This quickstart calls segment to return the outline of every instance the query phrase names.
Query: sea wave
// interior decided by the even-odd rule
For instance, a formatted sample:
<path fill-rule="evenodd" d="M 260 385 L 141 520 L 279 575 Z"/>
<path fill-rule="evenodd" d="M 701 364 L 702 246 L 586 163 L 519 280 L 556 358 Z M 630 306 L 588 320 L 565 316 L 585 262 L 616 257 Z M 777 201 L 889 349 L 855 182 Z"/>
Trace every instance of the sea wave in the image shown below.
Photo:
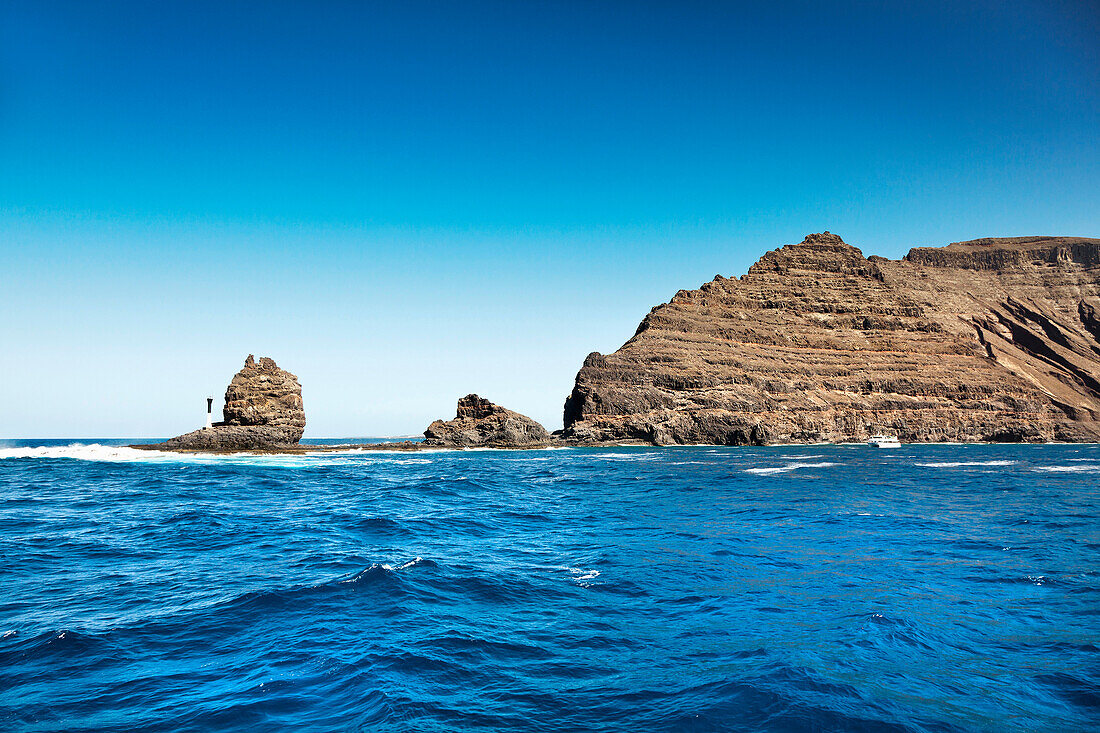
<path fill-rule="evenodd" d="M 595 569 L 589 569 L 578 567 L 563 566 L 560 569 L 567 571 L 572 576 L 571 580 L 583 586 L 588 586 L 587 581 L 593 580 L 600 575 L 600 571 Z"/>
<path fill-rule="evenodd" d="M 767 475 L 783 473 L 809 468 L 818 468 L 829 467 L 839 465 L 835 462 L 824 461 L 811 463 L 803 462 L 798 462 L 790 463 L 784 466 L 776 467 L 758 467 L 746 469 L 744 472 L 759 475 Z"/>
<path fill-rule="evenodd" d="M 72 443 L 63 446 L 13 447 L 0 448 L 0 460 L 33 458 L 50 459 L 60 459 L 64 458 L 94 461 L 121 462 L 162 460 L 174 460 L 184 455 L 160 451 L 143 450 L 119 446 L 111 446 L 94 443 L 87 444 L 79 443 Z"/>
<path fill-rule="evenodd" d="M 949 461 L 916 463 L 912 465 L 923 467 L 942 468 L 970 467 L 989 466 L 1008 466 L 1015 465 L 1018 461 L 1010 460 L 990 460 L 986 461 Z"/>
<path fill-rule="evenodd" d="M 395 566 L 391 564 L 385 563 L 379 564 L 384 570 L 397 571 L 405 570 L 415 566 L 427 563 L 430 567 L 436 565 L 430 561 L 426 561 L 421 557 L 417 556 L 416 558 L 399 564 Z"/>
<path fill-rule="evenodd" d="M 299 453 L 258 453 L 246 452 L 224 453 L 190 452 L 185 453 L 75 442 L 68 445 L 0 448 L 0 460 L 29 459 L 67 459 L 94 462 L 127 463 L 169 463 L 192 464 L 250 465 L 278 468 L 298 468 L 316 466 L 328 466 L 354 462 L 358 465 L 375 461 L 385 461 L 399 465 L 422 465 L 432 463 L 432 458 L 424 456 L 409 457 L 407 451 L 391 450 L 351 449 L 335 451 L 316 450 Z M 448 452 L 444 449 L 417 451 L 421 454 L 435 454 Z"/>
<path fill-rule="evenodd" d="M 245 608 L 260 609 L 270 606 L 295 602 L 299 598 L 335 592 L 350 586 L 363 586 L 375 583 L 398 583 L 402 572 L 418 566 L 431 568 L 438 567 L 432 560 L 418 557 L 395 565 L 391 563 L 374 563 L 358 571 L 310 584 L 288 585 L 275 585 L 256 590 L 248 591 L 190 610 L 196 616 L 214 612 L 230 611 L 238 612 Z M 164 621 L 172 621 L 171 616 Z"/>
<path fill-rule="evenodd" d="M 596 453 L 582 454 L 584 458 L 597 459 L 603 461 L 624 461 L 631 462 L 656 460 L 662 456 L 659 452 L 650 451 L 642 453 Z M 672 446 L 664 446 L 667 448 Z"/>
<path fill-rule="evenodd" d="M 1093 473 L 1100 472 L 1100 464 L 1095 465 L 1077 464 L 1075 465 L 1061 465 L 1039 466 L 1033 467 L 1032 471 L 1043 472 L 1066 473 Z"/>

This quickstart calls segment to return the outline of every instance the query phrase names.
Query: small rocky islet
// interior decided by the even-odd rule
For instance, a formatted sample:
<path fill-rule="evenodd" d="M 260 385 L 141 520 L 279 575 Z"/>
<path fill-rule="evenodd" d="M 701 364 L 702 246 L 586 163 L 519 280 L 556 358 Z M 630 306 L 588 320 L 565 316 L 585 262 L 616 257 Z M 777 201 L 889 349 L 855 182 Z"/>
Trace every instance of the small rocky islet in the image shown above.
<path fill-rule="evenodd" d="M 258 363 L 251 354 L 246 358 L 244 366 L 233 378 L 226 391 L 222 422 L 214 423 L 212 427 L 200 429 L 169 439 L 161 447 L 172 450 L 206 450 L 223 451 L 271 449 L 297 445 L 302 437 L 306 423 L 300 383 L 295 375 L 278 367 L 273 359 L 264 356 Z"/>
<path fill-rule="evenodd" d="M 1061 237 L 991 238 L 913 249 L 900 261 L 870 256 L 825 231 L 766 254 L 740 278 L 717 277 L 695 290 L 683 290 L 645 316 L 633 337 L 612 354 L 589 354 L 565 403 L 564 429 L 551 434 L 535 420 L 472 394 L 459 399 L 455 419 L 434 421 L 421 441 L 348 446 L 301 446 L 305 415 L 298 378 L 269 359 L 249 356 L 226 390 L 223 421 L 146 448 L 186 451 L 260 451 L 293 452 L 352 449 L 522 448 L 633 443 L 746 445 L 863 441 L 876 431 L 894 434 L 904 442 L 1100 442 L 1100 239 Z"/>
<path fill-rule="evenodd" d="M 456 417 L 450 421 L 435 420 L 424 432 L 424 445 L 432 447 L 484 447 L 545 445 L 551 441 L 551 436 L 543 426 L 531 418 L 507 409 L 475 394 L 469 394 L 458 401 Z"/>

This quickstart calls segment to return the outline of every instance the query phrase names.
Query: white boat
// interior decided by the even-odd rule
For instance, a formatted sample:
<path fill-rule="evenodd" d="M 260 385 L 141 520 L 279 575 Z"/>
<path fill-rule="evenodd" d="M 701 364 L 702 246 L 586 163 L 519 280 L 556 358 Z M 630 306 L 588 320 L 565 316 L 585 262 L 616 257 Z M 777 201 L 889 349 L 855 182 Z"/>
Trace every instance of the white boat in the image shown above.
<path fill-rule="evenodd" d="M 870 446 L 880 448 L 889 448 L 900 447 L 901 443 L 896 436 L 880 435 L 872 435 L 866 443 Z"/>

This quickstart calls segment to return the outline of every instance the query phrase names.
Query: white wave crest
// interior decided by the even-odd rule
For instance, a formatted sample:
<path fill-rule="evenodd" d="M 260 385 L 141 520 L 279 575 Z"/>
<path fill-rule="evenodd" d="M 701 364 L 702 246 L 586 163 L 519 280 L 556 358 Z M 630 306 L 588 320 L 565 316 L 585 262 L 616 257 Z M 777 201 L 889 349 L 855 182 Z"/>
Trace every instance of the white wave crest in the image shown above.
<path fill-rule="evenodd" d="M 572 577 L 570 579 L 583 585 L 587 585 L 586 581 L 592 580 L 600 575 L 600 571 L 593 569 L 587 569 L 576 567 L 564 567 L 559 569 L 566 570 Z"/>
<path fill-rule="evenodd" d="M 1100 465 L 1077 464 L 1066 466 L 1057 465 L 1051 466 L 1037 466 L 1031 470 L 1042 472 L 1086 473 L 1096 473 L 1100 472 Z"/>
<path fill-rule="evenodd" d="M 346 464 L 352 462 L 359 464 L 378 461 L 402 464 L 425 464 L 433 462 L 427 457 L 409 457 L 407 451 L 365 450 L 315 451 L 293 454 L 269 453 L 187 453 L 129 448 L 124 446 L 110 446 L 94 443 L 73 443 L 61 446 L 51 446 L 0 448 L 0 459 L 71 459 L 95 462 L 128 463 L 162 463 L 240 465 L 250 465 L 279 468 L 297 468 Z M 429 454 L 436 451 L 422 451 Z"/>
<path fill-rule="evenodd" d="M 396 566 L 382 562 L 381 567 L 386 570 L 398 571 L 407 569 L 415 566 L 423 562 L 423 558 L 419 556 Z"/>
<path fill-rule="evenodd" d="M 587 458 L 615 461 L 648 461 L 660 458 L 660 453 L 651 452 L 647 453 L 594 453 L 583 456 Z"/>
<path fill-rule="evenodd" d="M 745 469 L 745 472 L 760 475 L 768 475 L 787 472 L 807 468 L 814 468 L 829 467 L 838 465 L 837 463 L 825 461 L 813 463 L 798 462 L 792 463 L 779 467 L 762 467 Z"/>
<path fill-rule="evenodd" d="M 0 459 L 41 458 L 47 459 L 66 458 L 94 461 L 121 462 L 159 460 L 170 460 L 179 455 L 160 451 L 149 451 L 117 446 L 107 446 L 94 443 L 88 444 L 75 443 L 63 446 L 51 446 L 0 448 Z"/>
<path fill-rule="evenodd" d="M 945 468 L 965 467 L 974 466 L 1006 466 L 1015 465 L 1018 461 L 1008 460 L 991 460 L 987 461 L 967 461 L 916 463 L 914 465 L 922 467 Z"/>

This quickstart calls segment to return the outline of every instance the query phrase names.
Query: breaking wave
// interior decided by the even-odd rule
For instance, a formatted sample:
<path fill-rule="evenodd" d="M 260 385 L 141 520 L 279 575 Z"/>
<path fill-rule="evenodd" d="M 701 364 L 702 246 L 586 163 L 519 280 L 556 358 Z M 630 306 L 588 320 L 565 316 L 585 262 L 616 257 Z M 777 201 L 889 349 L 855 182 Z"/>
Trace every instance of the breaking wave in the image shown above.
<path fill-rule="evenodd" d="M 1073 465 L 1061 465 L 1035 466 L 1032 470 L 1039 472 L 1066 473 L 1093 473 L 1100 472 L 1100 464 L 1095 465 L 1081 464 Z"/>
<path fill-rule="evenodd" d="M 417 457 L 408 457 L 408 451 L 355 449 L 332 451 L 307 451 L 300 453 L 219 453 L 159 451 L 101 444 L 75 442 L 64 445 L 22 447 L 16 446 L 0 448 L 0 460 L 31 459 L 66 459 L 94 462 L 123 463 L 159 463 L 241 465 L 294 468 L 334 465 L 353 461 L 360 464 L 383 460 L 399 465 L 426 465 L 432 462 L 430 455 L 448 452 L 442 449 L 417 451 Z"/>
<path fill-rule="evenodd" d="M 838 465 L 836 462 L 823 461 L 810 463 L 804 462 L 797 462 L 791 463 L 778 467 L 757 467 L 745 469 L 746 473 L 761 475 L 766 475 L 777 474 L 800 470 L 801 469 L 830 467 Z"/>
<path fill-rule="evenodd" d="M 72 443 L 64 446 L 0 447 L 0 460 L 28 458 L 59 459 L 65 458 L 92 461 L 119 462 L 169 460 L 185 457 L 181 454 L 158 451 L 150 451 L 118 446 L 112 446 L 95 443 L 86 444 Z"/>
<path fill-rule="evenodd" d="M 1010 466 L 1015 465 L 1018 461 L 1010 460 L 987 460 L 985 461 L 949 461 L 914 463 L 915 466 L 937 468 L 974 467 L 1003 466 Z"/>

